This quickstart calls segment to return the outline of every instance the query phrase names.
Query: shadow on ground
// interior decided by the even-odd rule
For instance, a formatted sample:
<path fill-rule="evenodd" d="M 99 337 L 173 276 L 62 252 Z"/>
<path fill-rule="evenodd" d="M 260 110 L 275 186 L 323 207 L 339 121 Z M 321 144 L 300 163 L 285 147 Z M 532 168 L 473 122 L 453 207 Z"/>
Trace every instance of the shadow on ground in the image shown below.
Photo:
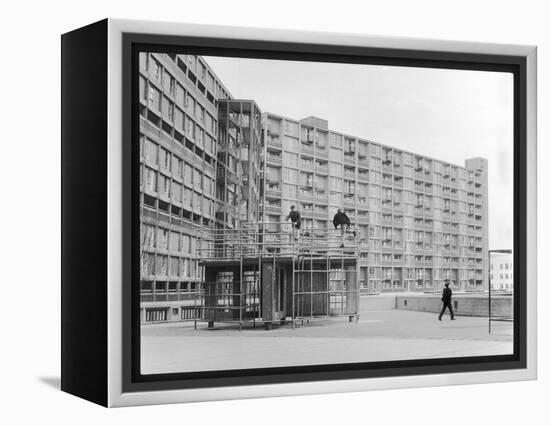
<path fill-rule="evenodd" d="M 38 377 L 38 381 L 43 383 L 44 384 L 57 390 L 60 390 L 61 381 L 60 377 Z"/>

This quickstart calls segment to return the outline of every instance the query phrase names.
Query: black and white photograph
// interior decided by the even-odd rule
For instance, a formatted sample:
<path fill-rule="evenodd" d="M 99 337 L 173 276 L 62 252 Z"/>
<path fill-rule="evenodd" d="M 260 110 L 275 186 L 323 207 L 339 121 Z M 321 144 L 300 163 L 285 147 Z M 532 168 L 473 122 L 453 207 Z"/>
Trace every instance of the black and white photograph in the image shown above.
<path fill-rule="evenodd" d="M 343 426 L 348 424 L 508 426 L 545 424 L 550 380 L 550 334 L 543 331 L 550 318 L 544 265 L 549 253 L 548 195 L 550 146 L 548 140 L 550 45 L 549 19 L 542 2 L 394 0 L 388 2 L 211 0 L 199 2 L 133 0 L 81 2 L 6 2 L 2 29 L 6 43 L 3 96 L 3 267 L 2 339 L 3 393 L 0 424 L 104 426 L 173 424 Z"/>
<path fill-rule="evenodd" d="M 155 374 L 505 355 L 514 354 L 514 226 L 514 82 L 512 73 L 474 70 L 230 57 L 144 51 L 139 53 L 139 315 L 141 375 Z"/>

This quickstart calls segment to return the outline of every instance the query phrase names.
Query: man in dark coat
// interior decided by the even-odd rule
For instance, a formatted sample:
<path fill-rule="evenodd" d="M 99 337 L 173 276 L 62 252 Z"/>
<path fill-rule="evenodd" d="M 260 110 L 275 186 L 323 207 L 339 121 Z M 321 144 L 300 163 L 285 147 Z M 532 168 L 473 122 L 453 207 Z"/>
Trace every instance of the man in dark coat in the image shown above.
<path fill-rule="evenodd" d="M 333 221 L 334 228 L 337 229 L 340 225 L 341 233 L 341 243 L 340 248 L 344 248 L 344 240 L 346 231 L 350 228 L 351 223 L 349 218 L 344 211 L 340 208 L 334 216 Z"/>
<path fill-rule="evenodd" d="M 298 239 L 299 235 L 299 231 L 301 226 L 301 217 L 299 212 L 293 204 L 290 209 L 291 209 L 289 213 L 285 219 L 285 221 L 291 220 L 291 222 L 293 230 L 293 234 L 295 234 L 295 239 Z"/>
<path fill-rule="evenodd" d="M 443 289 L 442 298 L 443 306 L 441 311 L 439 315 L 439 320 L 441 321 L 443 315 L 447 307 L 449 309 L 451 317 L 451 320 L 454 320 L 454 313 L 452 307 L 451 298 L 452 300 L 452 291 L 449 287 L 449 280 L 445 280 L 445 288 Z"/>

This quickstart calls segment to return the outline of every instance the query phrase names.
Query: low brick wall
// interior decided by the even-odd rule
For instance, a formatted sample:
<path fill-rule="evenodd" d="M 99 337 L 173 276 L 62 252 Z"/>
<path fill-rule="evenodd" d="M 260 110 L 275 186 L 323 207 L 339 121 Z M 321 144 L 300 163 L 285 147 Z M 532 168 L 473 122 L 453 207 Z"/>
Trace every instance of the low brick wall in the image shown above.
<path fill-rule="evenodd" d="M 469 316 L 488 316 L 488 295 L 477 295 L 459 294 L 452 297 L 452 304 L 455 314 Z M 396 305 L 397 309 L 421 311 L 435 313 L 439 313 L 442 307 L 441 295 L 416 295 L 396 295 Z M 491 315 L 494 317 L 500 317 L 513 318 L 513 296 L 491 296 Z"/>

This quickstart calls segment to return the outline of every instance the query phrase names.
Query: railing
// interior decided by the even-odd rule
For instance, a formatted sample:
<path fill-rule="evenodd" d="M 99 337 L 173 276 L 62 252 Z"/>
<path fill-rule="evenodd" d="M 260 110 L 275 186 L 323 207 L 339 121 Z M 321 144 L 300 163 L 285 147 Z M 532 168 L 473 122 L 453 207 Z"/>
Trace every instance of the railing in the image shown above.
<path fill-rule="evenodd" d="M 318 256 L 357 256 L 357 234 L 353 229 L 349 229 L 343 235 L 340 229 L 313 227 L 303 227 L 299 230 L 292 227 L 292 222 L 248 222 L 236 229 L 200 229 L 197 233 L 199 243 L 197 250 L 199 257 L 205 261 L 238 260 L 245 258 L 256 258 L 260 256 L 271 256 L 275 254 L 279 256 L 292 256 L 305 253 Z"/>

